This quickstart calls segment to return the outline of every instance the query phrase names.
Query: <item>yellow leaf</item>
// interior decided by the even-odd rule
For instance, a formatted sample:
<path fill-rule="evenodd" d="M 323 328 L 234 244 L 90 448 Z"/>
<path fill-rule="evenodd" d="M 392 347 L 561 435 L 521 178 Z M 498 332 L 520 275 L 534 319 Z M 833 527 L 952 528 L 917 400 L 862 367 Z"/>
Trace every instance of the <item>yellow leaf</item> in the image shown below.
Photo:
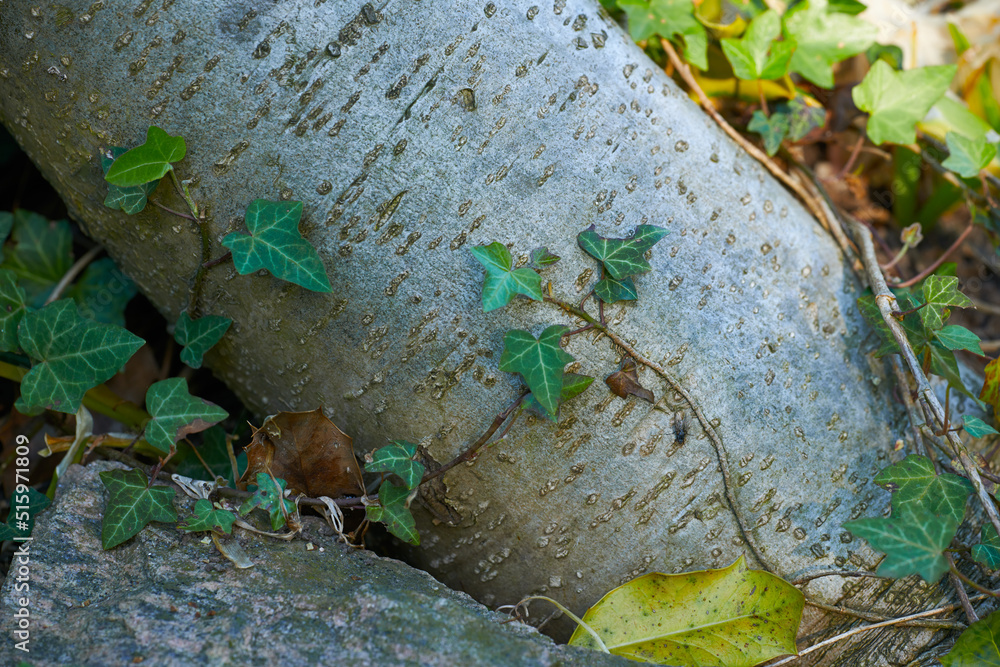
<path fill-rule="evenodd" d="M 651 572 L 610 591 L 584 615 L 583 621 L 599 635 L 610 653 L 641 661 L 681 666 L 716 665 L 726 667 L 749 667 L 780 655 L 797 653 L 795 640 L 805 599 L 800 591 L 778 577 L 767 572 L 748 569 L 742 556 L 728 568 L 671 575 Z M 578 627 L 569 644 L 598 649 L 597 641 L 582 627 Z"/>

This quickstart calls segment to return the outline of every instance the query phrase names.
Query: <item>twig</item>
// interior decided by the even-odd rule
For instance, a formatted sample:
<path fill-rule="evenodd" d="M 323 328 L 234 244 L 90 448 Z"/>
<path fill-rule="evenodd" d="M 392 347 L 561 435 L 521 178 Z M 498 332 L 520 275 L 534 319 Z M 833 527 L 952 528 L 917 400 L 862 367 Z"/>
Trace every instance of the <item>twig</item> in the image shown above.
<path fill-rule="evenodd" d="M 820 578 L 831 576 L 850 577 L 860 577 L 885 578 L 873 572 L 861 571 L 850 571 L 831 570 L 806 574 L 790 582 L 793 586 L 798 586 Z"/>
<path fill-rule="evenodd" d="M 926 448 L 921 446 L 922 440 L 920 436 L 921 432 L 920 426 L 925 423 L 921 418 L 913 399 L 908 380 L 899 361 L 898 357 L 894 355 L 891 359 L 891 363 L 900 393 L 905 406 L 914 440 L 914 446 L 917 450 L 926 452 Z"/>
<path fill-rule="evenodd" d="M 45 301 L 44 306 L 52 303 L 61 297 L 62 293 L 69 285 L 97 255 L 103 250 L 102 246 L 96 246 L 92 248 L 73 264 L 70 268 L 62 277 L 48 297 Z"/>
<path fill-rule="evenodd" d="M 207 221 L 203 220 L 196 221 L 199 228 L 201 240 L 201 247 L 202 261 L 197 268 L 189 295 L 188 304 L 186 309 L 192 319 L 197 318 L 199 313 L 199 301 L 203 287 L 205 275 L 210 266 L 206 266 L 209 262 L 209 258 L 211 250 L 211 241 L 209 227 Z"/>
<path fill-rule="evenodd" d="M 855 617 L 870 622 L 880 622 L 890 620 L 894 617 L 877 614 L 845 607 L 825 604 L 814 600 L 806 599 L 805 604 L 830 612 Z M 963 623 L 943 619 L 939 620 L 916 620 L 899 623 L 898 626 L 911 627 L 923 627 L 935 629 L 949 629 L 964 630 L 967 626 Z"/>
<path fill-rule="evenodd" d="M 202 264 L 202 268 L 209 269 L 222 263 L 228 260 L 232 257 L 231 251 L 227 251 L 226 253 L 219 257 L 213 260 L 206 261 Z"/>
<path fill-rule="evenodd" d="M 191 215 L 176 211 L 164 205 L 157 201 L 152 199 L 148 199 L 149 202 L 167 212 L 179 217 L 187 219 L 195 222 L 195 218 Z"/>
<path fill-rule="evenodd" d="M 922 280 L 929 275 L 940 266 L 951 253 L 959 247 L 973 230 L 975 224 L 971 221 L 950 247 L 941 254 L 936 261 L 915 276 L 903 282 L 893 283 L 893 287 L 899 287 L 903 288 L 908 287 Z"/>
<path fill-rule="evenodd" d="M 170 167 L 169 171 L 173 184 L 182 198 L 188 204 L 191 213 L 196 220 L 199 216 L 198 208 L 187 189 L 178 179 L 174 169 Z"/>
<path fill-rule="evenodd" d="M 859 155 L 865 140 L 865 136 L 862 132 L 859 136 L 855 144 L 847 162 L 843 166 L 837 175 L 838 180 L 843 179 L 852 169 Z"/>
<path fill-rule="evenodd" d="M 951 575 L 960 580 L 972 588 L 981 593 L 995 598 L 1000 597 L 1000 592 L 995 592 L 977 583 L 959 571 L 954 565 L 951 555 L 946 553 L 945 555 L 949 562 Z M 971 610 L 970 623 L 979 620 L 976 614 L 970 607 L 966 610 L 967 616 Z M 968 598 L 964 594 L 964 589 L 960 597 L 965 597 L 963 604 L 963 609 L 968 602 Z"/>

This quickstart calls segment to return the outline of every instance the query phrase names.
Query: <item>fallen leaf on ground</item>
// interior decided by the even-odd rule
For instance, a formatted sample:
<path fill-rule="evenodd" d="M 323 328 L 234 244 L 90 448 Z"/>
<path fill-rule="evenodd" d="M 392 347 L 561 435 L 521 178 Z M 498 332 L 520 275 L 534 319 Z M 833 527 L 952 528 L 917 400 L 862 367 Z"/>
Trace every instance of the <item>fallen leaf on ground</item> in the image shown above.
<path fill-rule="evenodd" d="M 619 370 L 606 377 L 605 382 L 613 393 L 625 400 L 631 395 L 651 403 L 655 400 L 652 392 L 641 385 L 638 379 L 636 362 L 632 357 L 626 356 L 623 360 Z"/>

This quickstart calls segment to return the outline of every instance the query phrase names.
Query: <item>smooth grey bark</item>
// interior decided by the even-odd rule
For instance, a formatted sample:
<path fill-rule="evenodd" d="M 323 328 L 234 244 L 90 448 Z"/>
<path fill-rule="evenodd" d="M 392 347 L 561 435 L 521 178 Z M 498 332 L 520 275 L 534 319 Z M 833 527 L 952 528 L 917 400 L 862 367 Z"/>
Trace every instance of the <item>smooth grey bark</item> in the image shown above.
<path fill-rule="evenodd" d="M 883 513 L 889 495 L 871 482 L 906 433 L 884 367 L 861 349 L 867 332 L 854 304 L 860 288 L 835 245 L 803 208 L 675 87 L 592 0 L 513 2 L 268 3 L 112 1 L 40 7 L 8 0 L 0 6 L 0 117 L 63 196 L 71 210 L 171 320 L 184 305 L 201 254 L 194 226 L 151 206 L 133 218 L 104 208 L 98 147 L 139 144 L 151 122 L 187 139 L 188 155 L 178 168 L 210 211 L 214 255 L 224 232 L 242 229 L 242 213 L 254 198 L 303 200 L 303 234 L 320 249 L 336 291 L 319 295 L 264 275 L 241 277 L 229 266 L 209 273 L 202 310 L 235 319 L 234 327 L 209 358 L 212 367 L 259 414 L 322 406 L 362 450 L 396 438 L 419 441 L 442 463 L 474 439 L 518 393 L 518 379 L 497 369 L 505 330 L 575 323 L 553 307 L 523 300 L 485 315 L 479 302 L 483 271 L 467 250 L 498 239 L 520 259 L 542 245 L 564 258 L 543 273 L 558 297 L 577 302 L 594 285 L 596 264 L 576 247 L 575 234 L 593 223 L 601 234 L 623 236 L 641 222 L 666 226 L 671 234 L 652 251 L 653 271 L 638 279 L 639 301 L 606 309 L 614 329 L 669 372 L 691 401 L 647 369 L 639 377 L 656 394 L 656 405 L 616 398 L 600 382 L 622 358 L 605 337 L 575 336 L 566 348 L 579 362 L 570 369 L 599 378 L 587 392 L 564 407 L 557 425 L 528 416 L 471 465 L 448 472 L 443 493 L 417 502 L 422 544 L 409 558 L 445 581 L 489 604 L 510 604 L 529 592 L 546 592 L 580 613 L 611 588 L 644 571 L 672 572 L 726 566 L 740 555 L 789 579 L 819 570 L 872 568 L 878 556 L 840 526 L 849 519 Z M 936 587 L 838 577 L 815 580 L 805 590 L 818 600 L 890 613 L 921 608 L 943 595 Z M 820 658 L 873 665 L 904 661 L 941 636 L 928 630 L 912 629 L 864 636 Z M 845 620 L 809 612 L 804 628 L 814 638 Z M 183 206 L 165 182 L 153 196 L 176 208 Z"/>

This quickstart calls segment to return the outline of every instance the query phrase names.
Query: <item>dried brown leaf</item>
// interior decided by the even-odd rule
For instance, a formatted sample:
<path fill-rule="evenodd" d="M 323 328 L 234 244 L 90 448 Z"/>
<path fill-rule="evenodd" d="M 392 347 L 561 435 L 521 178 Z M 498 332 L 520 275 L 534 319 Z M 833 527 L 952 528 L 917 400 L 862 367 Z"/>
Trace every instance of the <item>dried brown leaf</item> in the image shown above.
<path fill-rule="evenodd" d="M 626 400 L 630 394 L 651 403 L 655 400 L 652 392 L 641 385 L 638 379 L 636 362 L 630 356 L 626 356 L 622 362 L 621 369 L 607 376 L 605 382 L 614 394 Z"/>

